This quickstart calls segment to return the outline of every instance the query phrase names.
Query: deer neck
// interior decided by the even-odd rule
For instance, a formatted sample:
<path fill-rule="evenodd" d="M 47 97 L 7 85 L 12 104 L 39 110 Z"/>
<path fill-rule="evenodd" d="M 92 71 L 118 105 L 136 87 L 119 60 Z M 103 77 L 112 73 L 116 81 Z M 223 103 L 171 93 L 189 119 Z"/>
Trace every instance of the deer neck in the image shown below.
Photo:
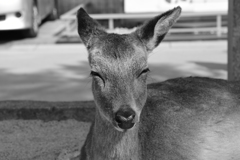
<path fill-rule="evenodd" d="M 107 160 L 111 159 L 118 160 L 135 160 L 135 159 L 139 160 L 139 155 L 138 155 L 140 147 L 139 144 L 138 134 L 138 130 L 139 128 L 137 123 L 133 129 L 123 132 L 117 131 L 109 121 L 103 120 L 98 111 L 96 111 L 95 117 L 95 121 L 92 127 L 93 132 L 92 141 L 91 147 L 93 152 L 94 157 L 98 159 L 103 159 Z"/>

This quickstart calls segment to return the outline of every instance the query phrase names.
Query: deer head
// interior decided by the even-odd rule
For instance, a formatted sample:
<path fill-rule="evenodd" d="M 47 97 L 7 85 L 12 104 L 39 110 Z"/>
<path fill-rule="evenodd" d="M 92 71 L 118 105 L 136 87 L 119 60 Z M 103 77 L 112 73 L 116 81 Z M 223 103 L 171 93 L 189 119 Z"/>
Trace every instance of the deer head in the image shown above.
<path fill-rule="evenodd" d="M 133 33 L 121 35 L 111 33 L 111 34 L 105 32 L 101 26 L 95 21 L 81 8 L 77 13 L 78 27 L 78 32 L 89 53 L 88 59 L 91 68 L 92 82 L 92 88 L 93 94 L 97 108 L 97 110 L 102 120 L 111 125 L 119 131 L 125 131 L 129 129 L 134 128 L 135 124 L 139 122 L 141 112 L 147 98 L 147 86 L 146 81 L 149 70 L 147 61 L 149 53 L 156 47 L 157 47 L 169 30 L 179 17 L 181 12 L 181 8 L 177 7 L 153 18 L 141 26 Z"/>

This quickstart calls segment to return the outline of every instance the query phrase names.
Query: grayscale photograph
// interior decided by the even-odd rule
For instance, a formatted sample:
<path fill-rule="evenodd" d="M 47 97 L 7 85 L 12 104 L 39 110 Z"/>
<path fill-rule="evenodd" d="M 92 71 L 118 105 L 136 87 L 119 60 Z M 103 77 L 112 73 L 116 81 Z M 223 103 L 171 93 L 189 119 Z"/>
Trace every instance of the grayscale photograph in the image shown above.
<path fill-rule="evenodd" d="M 0 160 L 240 160 L 240 0 L 235 0 L 10 0 L 6 1 L 0 0 Z"/>

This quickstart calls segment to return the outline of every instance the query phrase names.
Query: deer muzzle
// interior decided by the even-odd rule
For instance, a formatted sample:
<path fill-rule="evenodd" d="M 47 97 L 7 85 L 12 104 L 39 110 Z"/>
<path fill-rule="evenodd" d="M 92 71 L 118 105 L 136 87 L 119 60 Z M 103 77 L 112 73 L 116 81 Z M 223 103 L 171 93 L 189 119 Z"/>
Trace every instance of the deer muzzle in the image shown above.
<path fill-rule="evenodd" d="M 120 109 L 116 112 L 115 116 L 115 120 L 119 128 L 124 129 L 122 130 L 126 130 L 129 129 L 133 127 L 136 121 L 135 122 L 136 114 L 133 110 L 134 109 L 128 108 L 123 108 L 125 109 Z"/>

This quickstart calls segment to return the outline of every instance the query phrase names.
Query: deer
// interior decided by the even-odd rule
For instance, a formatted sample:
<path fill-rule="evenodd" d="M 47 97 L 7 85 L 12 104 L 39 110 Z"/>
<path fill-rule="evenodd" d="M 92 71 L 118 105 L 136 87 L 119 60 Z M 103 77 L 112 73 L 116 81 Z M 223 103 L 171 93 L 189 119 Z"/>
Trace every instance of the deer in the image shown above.
<path fill-rule="evenodd" d="M 77 17 L 78 33 L 88 52 L 88 60 L 91 71 L 92 83 L 92 91 L 96 109 L 94 119 L 84 144 L 81 149 L 80 160 L 231 160 L 240 160 L 240 81 L 230 81 L 205 77 L 186 77 L 170 79 L 162 82 L 158 82 L 147 84 L 147 80 L 150 70 L 148 66 L 148 55 L 158 46 L 169 30 L 179 18 L 181 13 L 181 7 L 174 8 L 148 20 L 131 33 L 127 34 L 123 34 L 107 33 L 103 27 L 96 21 L 90 17 L 84 9 L 80 8 L 77 13 Z"/>

